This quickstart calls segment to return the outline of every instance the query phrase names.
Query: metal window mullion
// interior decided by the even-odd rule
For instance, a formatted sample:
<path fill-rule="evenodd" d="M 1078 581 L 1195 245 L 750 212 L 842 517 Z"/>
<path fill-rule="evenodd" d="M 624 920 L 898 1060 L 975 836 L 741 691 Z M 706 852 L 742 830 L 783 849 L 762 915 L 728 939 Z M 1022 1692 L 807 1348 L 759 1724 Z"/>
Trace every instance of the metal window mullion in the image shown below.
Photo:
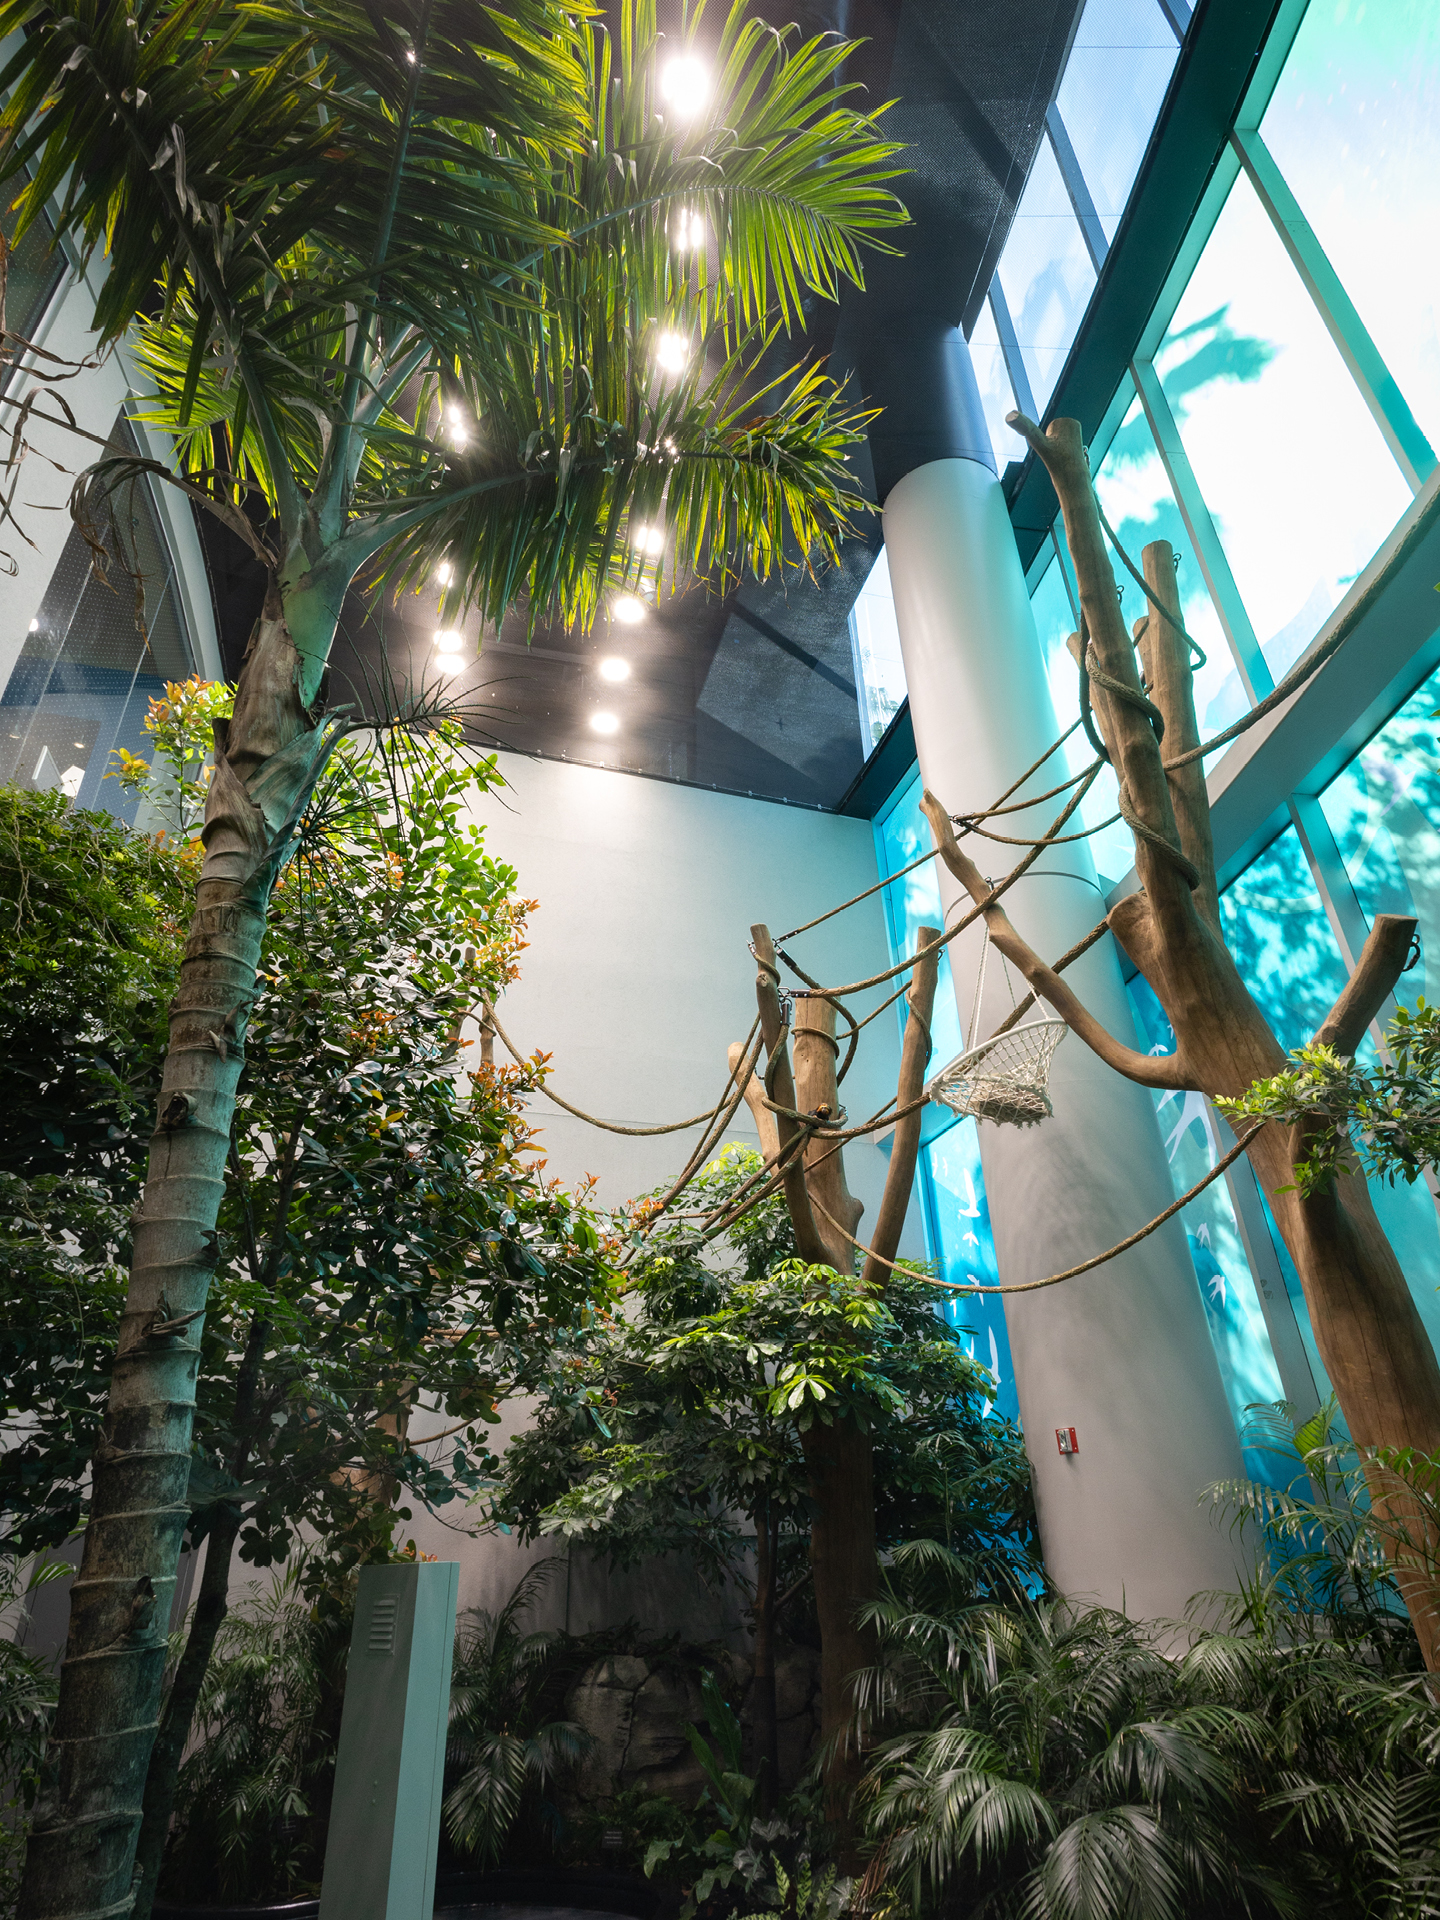
<path fill-rule="evenodd" d="M 1209 511 L 1186 454 L 1178 428 L 1152 362 L 1135 360 L 1129 368 L 1159 455 L 1249 701 L 1253 705 L 1273 691 L 1274 683 Z"/>
<path fill-rule="evenodd" d="M 1014 326 L 997 269 L 990 286 L 989 297 L 994 324 L 1014 397 L 1019 410 L 1033 420 L 1037 419 L 1035 401 Z"/>
<path fill-rule="evenodd" d="M 1318 1407 L 1321 1398 L 1265 1214 L 1256 1178 L 1248 1158 L 1241 1158 L 1223 1175 L 1285 1395 L 1305 1418 Z M 1211 1108 L 1222 1148 L 1233 1144 L 1234 1136 L 1225 1119 Z"/>
<path fill-rule="evenodd" d="M 1330 335 L 1345 362 L 1412 492 L 1418 493 L 1437 463 L 1435 454 L 1293 194 L 1258 131 L 1234 129 L 1229 141 Z"/>
<path fill-rule="evenodd" d="M 1157 0 L 1157 4 L 1178 43 L 1183 43 L 1193 15 L 1185 0 Z"/>
<path fill-rule="evenodd" d="M 1057 103 L 1051 103 L 1046 116 L 1046 126 L 1053 152 L 1083 236 L 1094 269 L 1098 277 L 1108 255 L 1109 245 L 1080 163 Z"/>

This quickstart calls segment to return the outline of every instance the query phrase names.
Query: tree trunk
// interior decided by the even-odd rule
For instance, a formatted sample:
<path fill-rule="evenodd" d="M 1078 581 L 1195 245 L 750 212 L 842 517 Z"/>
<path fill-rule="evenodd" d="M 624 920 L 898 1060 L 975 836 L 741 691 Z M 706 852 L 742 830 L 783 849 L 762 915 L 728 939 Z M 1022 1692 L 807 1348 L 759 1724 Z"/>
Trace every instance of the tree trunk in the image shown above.
<path fill-rule="evenodd" d="M 150 1920 L 175 1805 L 178 1774 L 192 1728 L 197 1703 L 219 1631 L 228 1613 L 228 1589 L 240 1519 L 239 1511 L 223 1507 L 206 1537 L 204 1569 L 192 1623 L 161 1719 L 151 1754 L 143 1801 L 143 1816 L 136 1858 L 136 1887 L 132 1920 Z"/>
<path fill-rule="evenodd" d="M 755 1762 L 759 1778 L 759 1804 L 761 1813 L 767 1817 L 775 1811 L 779 1788 L 779 1776 L 775 1671 L 775 1628 L 777 1571 L 778 1521 L 772 1524 L 771 1505 L 768 1496 L 754 1515 L 757 1545 L 751 1707 Z"/>
<path fill-rule="evenodd" d="M 814 1508 L 811 1537 L 811 1561 L 821 1640 L 821 1738 L 825 1748 L 826 1813 L 838 1831 L 841 1869 L 849 1874 L 859 1870 L 853 1796 L 864 1769 L 863 1743 L 856 1729 L 851 1677 L 877 1661 L 876 1631 L 856 1618 L 861 1607 L 879 1596 L 871 1435 L 852 1420 L 841 1417 L 828 1426 L 814 1424 L 801 1436 Z"/>
<path fill-rule="evenodd" d="M 19 1920 L 116 1920 L 130 1911 L 134 1857 L 166 1663 L 168 1622 L 187 1505 L 196 1372 L 243 1047 L 271 888 L 326 743 L 300 702 L 298 657 L 277 588 L 272 588 L 248 649 L 231 722 L 217 722 L 215 766 L 206 806 L 205 857 L 175 999 L 143 1199 L 134 1216 L 134 1255 L 107 1410 L 92 1468 L 91 1512 L 73 1593 L 67 1647 L 20 1894 Z"/>

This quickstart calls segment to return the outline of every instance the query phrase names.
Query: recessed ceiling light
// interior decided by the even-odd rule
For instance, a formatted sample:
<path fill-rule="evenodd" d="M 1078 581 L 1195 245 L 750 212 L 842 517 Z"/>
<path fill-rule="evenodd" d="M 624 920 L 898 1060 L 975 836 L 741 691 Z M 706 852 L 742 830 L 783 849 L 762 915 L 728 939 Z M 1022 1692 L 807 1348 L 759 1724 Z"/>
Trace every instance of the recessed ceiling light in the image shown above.
<path fill-rule="evenodd" d="M 447 675 L 453 675 L 458 673 L 466 666 L 463 656 L 458 653 L 439 654 L 434 663 L 440 672 Z"/>
<path fill-rule="evenodd" d="M 644 618 L 644 607 L 638 597 L 632 594 L 622 594 L 615 597 L 611 604 L 610 614 L 613 621 L 629 625 L 637 624 Z"/>
<path fill-rule="evenodd" d="M 661 95 L 678 118 L 691 118 L 701 109 L 710 92 L 709 74 L 701 61 L 691 56 L 683 56 L 670 61 L 661 76 Z"/>
<path fill-rule="evenodd" d="M 665 544 L 665 533 L 663 527 L 643 525 L 633 530 L 631 537 L 631 545 L 639 552 L 652 555 L 657 555 L 663 552 Z"/>
<path fill-rule="evenodd" d="M 673 222 L 671 228 L 672 238 L 677 250 L 686 251 L 703 246 L 706 238 L 706 228 L 704 218 L 700 213 L 682 209 Z"/>
<path fill-rule="evenodd" d="M 448 654 L 458 652 L 463 645 L 463 635 L 457 630 L 439 630 L 434 633 L 433 641 L 437 651 Z"/>
<path fill-rule="evenodd" d="M 683 370 L 689 358 L 689 345 L 683 337 L 673 332 L 667 332 L 660 335 L 656 347 L 656 363 L 663 372 L 677 373 Z"/>
<path fill-rule="evenodd" d="M 590 721 L 591 728 L 598 733 L 609 735 L 618 731 L 619 725 L 618 717 L 611 713 L 602 711 L 592 714 Z"/>
<path fill-rule="evenodd" d="M 39 625 L 38 618 L 32 618 L 29 624 L 29 632 L 33 633 L 39 631 Z"/>
<path fill-rule="evenodd" d="M 442 562 L 437 569 L 436 578 L 442 586 L 447 586 L 451 583 L 453 576 L 453 570 L 449 562 Z"/>
<path fill-rule="evenodd" d="M 629 661 L 619 657 L 608 657 L 599 662 L 599 672 L 601 677 L 610 682 L 622 682 L 630 676 L 631 670 Z"/>

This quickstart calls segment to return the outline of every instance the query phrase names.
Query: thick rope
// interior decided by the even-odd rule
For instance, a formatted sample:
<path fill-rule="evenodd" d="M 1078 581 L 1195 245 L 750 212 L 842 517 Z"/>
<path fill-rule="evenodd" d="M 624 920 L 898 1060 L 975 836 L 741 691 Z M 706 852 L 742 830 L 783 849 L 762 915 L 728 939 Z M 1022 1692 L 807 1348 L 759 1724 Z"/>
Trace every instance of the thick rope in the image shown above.
<path fill-rule="evenodd" d="M 1186 643 L 1196 657 L 1191 663 L 1192 669 L 1205 666 L 1208 657 L 1199 644 L 1188 632 L 1180 621 L 1159 599 L 1133 563 L 1107 519 L 1096 492 L 1095 504 L 1102 527 L 1126 569 L 1162 617 Z"/>
<path fill-rule="evenodd" d="M 574 1116 L 600 1129 L 627 1136 L 661 1135 L 681 1131 L 712 1120 L 721 1112 L 734 1077 L 733 1072 L 718 1103 L 703 1113 L 680 1122 L 648 1126 L 628 1126 L 603 1120 L 574 1106 L 542 1084 L 538 1089 L 550 1100 Z M 520 1054 L 499 1021 L 492 1005 L 489 1016 L 490 1023 L 515 1061 L 522 1066 L 531 1066 L 533 1062 Z"/>
<path fill-rule="evenodd" d="M 1125 780 L 1121 778 L 1118 783 L 1119 816 L 1137 837 L 1151 847 L 1183 877 L 1192 892 L 1201 884 L 1200 872 L 1179 847 L 1144 820 L 1136 810 Z M 1088 642 L 1084 651 L 1083 676 L 1117 700 L 1143 715 L 1150 722 L 1158 745 L 1164 740 L 1164 721 L 1159 709 L 1141 693 L 1111 676 L 1099 666 L 1093 643 Z M 1082 678 L 1082 699 L 1088 698 Z"/>
<path fill-rule="evenodd" d="M 828 1222 L 860 1251 L 892 1271 L 902 1271 L 912 1278 L 961 1296 L 1011 1294 L 1048 1288 L 1097 1268 L 1146 1239 L 1185 1207 L 1227 1170 L 1242 1155 L 1249 1143 L 1261 1129 L 1257 1126 L 1241 1138 L 1203 1178 L 1135 1233 L 1101 1253 L 1066 1270 L 1030 1282 L 1007 1284 L 960 1283 L 943 1281 L 881 1256 L 851 1234 L 812 1198 L 812 1203 Z"/>

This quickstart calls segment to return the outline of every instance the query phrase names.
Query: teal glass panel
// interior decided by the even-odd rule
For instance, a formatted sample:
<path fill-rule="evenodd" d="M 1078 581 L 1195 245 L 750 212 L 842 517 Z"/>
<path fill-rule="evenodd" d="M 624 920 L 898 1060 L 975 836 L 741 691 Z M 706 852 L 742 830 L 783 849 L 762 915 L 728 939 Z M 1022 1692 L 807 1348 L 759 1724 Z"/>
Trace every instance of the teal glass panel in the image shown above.
<path fill-rule="evenodd" d="M 1042 415 L 1097 281 L 1075 213 L 1048 140 L 1042 138 L 997 269 L 1037 409 Z"/>
<path fill-rule="evenodd" d="M 970 353 L 998 473 L 1002 475 L 1010 462 L 1024 460 L 1027 448 L 1020 436 L 1004 423 L 1006 414 L 1016 409 L 1017 404 L 988 298 L 982 307 L 969 341 Z"/>
<path fill-rule="evenodd" d="M 939 1277 L 957 1284 L 995 1284 L 996 1265 L 975 1124 L 933 1104 L 925 1108 L 918 1175 L 928 1254 Z M 996 1411 L 1018 1422 L 1020 1418 L 1001 1296 L 954 1297 L 937 1292 L 937 1308 L 952 1325 L 968 1330 L 972 1354 L 993 1373 L 997 1384 Z M 897 873 L 934 845 L 919 804 L 923 788 L 917 767 L 875 823 L 878 865 L 882 875 Z M 892 957 L 913 951 L 918 926 L 945 924 L 933 861 L 884 891 Z M 934 1045 L 932 1072 L 964 1050 L 948 952 L 941 957 L 932 1022 Z M 897 1003 L 903 1031 L 904 1002 Z"/>
<path fill-rule="evenodd" d="M 1182 1215 L 1215 1354 L 1250 1476 L 1265 1481 L 1274 1479 L 1281 1465 L 1262 1449 L 1243 1445 L 1251 1407 L 1283 1399 L 1283 1388 L 1258 1293 L 1224 1177 L 1215 1180 L 1183 1210 Z M 1212 1170 L 1222 1153 L 1214 1110 L 1203 1093 L 1162 1091 L 1152 1096 L 1177 1198 Z M 1130 999 L 1142 1045 L 1153 1055 L 1175 1052 L 1175 1035 L 1156 996 L 1141 976 L 1129 982 Z"/>
<path fill-rule="evenodd" d="M 1283 1048 L 1289 1051 L 1309 1041 L 1347 982 L 1348 974 L 1295 830 L 1291 825 L 1219 898 L 1223 934 L 1240 972 Z"/>
<path fill-rule="evenodd" d="M 1052 700 L 1060 728 L 1068 727 L 1079 715 L 1079 684 L 1077 668 L 1065 642 L 1077 625 L 1060 562 L 1053 559 L 1032 596 L 1031 605 L 1051 687 Z M 1130 871 L 1134 856 L 1132 835 L 1117 816 L 1117 783 L 1112 770 L 1106 765 L 1082 802 L 1078 824 L 1095 830 L 1088 842 L 1103 892 Z M 1052 785 L 1088 765 L 1095 755 L 1083 730 L 1077 728 L 1046 766 L 1044 786 Z M 1049 818 L 1064 804 L 1058 797 Z M 1073 815 L 1069 831 L 1079 830 Z M 1044 790 L 1037 777 L 1037 790 Z"/>
<path fill-rule="evenodd" d="M 1428 0 L 1331 0 L 1309 7 L 1260 128 L 1263 137 L 1417 420 L 1433 444 L 1440 445 L 1440 288 L 1433 237 L 1440 231 L 1440 8 Z"/>
<path fill-rule="evenodd" d="M 1411 500 L 1411 493 L 1246 177 L 1238 177 L 1154 359 L 1157 371 L 1271 673 L 1278 678 L 1304 650 Z"/>
<path fill-rule="evenodd" d="M 921 1167 L 928 1249 L 940 1276 L 954 1284 L 996 1284 L 998 1279 L 975 1120 L 958 1118 L 922 1150 Z M 993 1411 L 1019 1424 L 1019 1406 L 1001 1295 L 940 1295 L 942 1316 L 953 1326 L 964 1330 L 972 1356 L 990 1371 L 997 1385 Z"/>
<path fill-rule="evenodd" d="M 1180 50 L 1174 36 L 1155 0 L 1086 0 L 1056 100 L 1107 239 L 1114 238 Z"/>
<path fill-rule="evenodd" d="M 1434 714 L 1440 699 L 1440 672 L 1411 698 L 1324 792 L 1320 802 L 1363 913 L 1370 922 L 1380 912 L 1415 916 L 1423 945 L 1419 962 L 1400 980 L 1396 997 L 1412 1007 L 1420 995 L 1434 1001 L 1440 993 L 1440 775 Z M 1440 1348 L 1440 1228 L 1430 1188 L 1418 1180 L 1413 1185 L 1370 1183 L 1377 1213 L 1396 1251 L 1432 1340 Z"/>

